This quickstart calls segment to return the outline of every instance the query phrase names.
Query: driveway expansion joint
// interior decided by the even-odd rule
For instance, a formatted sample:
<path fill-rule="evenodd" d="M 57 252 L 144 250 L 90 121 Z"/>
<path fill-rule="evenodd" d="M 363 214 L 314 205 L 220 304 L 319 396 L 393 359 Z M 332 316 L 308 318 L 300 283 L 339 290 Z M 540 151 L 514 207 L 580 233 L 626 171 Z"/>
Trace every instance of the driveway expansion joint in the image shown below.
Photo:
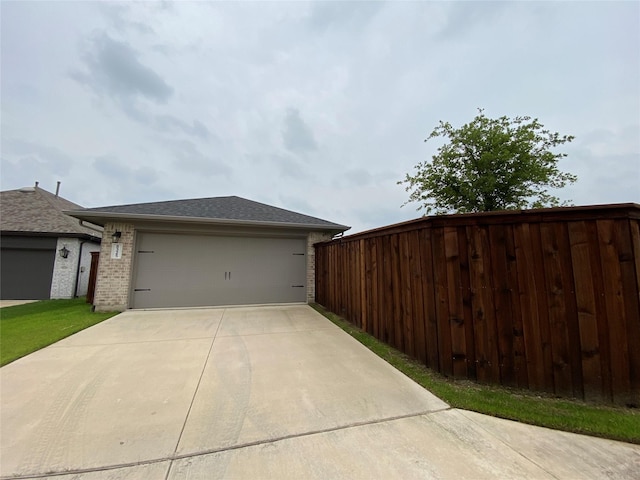
<path fill-rule="evenodd" d="M 58 348 L 62 349 L 67 348 L 73 348 L 96 347 L 122 345 L 128 345 L 145 344 L 174 342 L 189 341 L 206 340 L 215 339 L 215 335 L 213 336 L 191 337 L 180 338 L 134 341 L 126 341 L 103 343 L 72 344 L 70 345 L 61 345 L 53 344 L 47 348 Z"/>
<path fill-rule="evenodd" d="M 179 446 L 181 441 L 197 395 L 203 378 L 217 336 L 224 319 L 226 312 L 225 308 L 218 323 L 215 333 L 211 339 L 211 343 L 203 363 L 198 382 L 194 390 L 192 398 L 181 429 L 174 450 L 174 456 Z M 168 468 L 164 479 L 167 480 L 170 473 L 170 468 Z"/>
<path fill-rule="evenodd" d="M 220 338 L 249 337 L 262 336 L 269 336 L 291 334 L 298 334 L 315 332 L 322 331 L 329 331 L 333 330 L 333 327 L 329 326 L 327 327 L 321 327 L 306 329 L 288 330 L 269 332 L 247 333 L 224 333 L 217 336 Z"/>
<path fill-rule="evenodd" d="M 402 415 L 352 423 L 329 428 L 287 435 L 275 438 L 256 441 L 182 454 L 176 454 L 160 458 L 145 460 L 137 462 L 126 463 L 90 468 L 21 475 L 11 476 L 0 476 L 0 480 L 24 480 L 66 475 L 75 475 L 142 466 L 166 462 L 171 462 L 208 455 L 281 442 L 287 440 L 306 437 L 366 426 L 386 423 L 409 418 L 426 416 L 456 409 L 450 407 L 424 411 Z M 167 479 L 172 468 L 167 468 Z"/>
<path fill-rule="evenodd" d="M 559 480 L 559 478 L 541 464 L 532 459 L 506 442 L 489 429 L 469 416 L 465 414 L 467 410 L 459 409 L 452 409 L 455 410 L 460 411 L 463 416 L 469 421 L 484 431 L 493 438 L 505 447 L 534 465 L 539 468 L 543 471 L 550 476 Z"/>

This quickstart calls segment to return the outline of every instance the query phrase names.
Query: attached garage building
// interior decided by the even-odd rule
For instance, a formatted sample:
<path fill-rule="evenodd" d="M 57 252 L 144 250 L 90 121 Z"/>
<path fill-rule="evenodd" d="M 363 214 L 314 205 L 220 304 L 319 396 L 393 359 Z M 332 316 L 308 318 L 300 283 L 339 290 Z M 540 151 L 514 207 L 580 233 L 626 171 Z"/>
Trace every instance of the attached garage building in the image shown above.
<path fill-rule="evenodd" d="M 67 215 L 62 211 L 82 208 L 81 206 L 36 186 L 0 192 L 2 211 L 0 218 L 0 298 L 4 300 L 32 300 L 70 298 L 86 295 L 90 272 L 91 253 L 100 250 L 101 228 L 87 223 L 81 224 L 79 220 Z"/>
<path fill-rule="evenodd" d="M 346 226 L 237 197 L 217 197 L 203 199 L 185 200 L 105 207 L 68 212 L 71 216 L 105 226 L 103 246 L 100 256 L 94 303 L 97 310 L 112 310 L 258 304 L 308 302 L 314 299 L 314 276 L 315 268 L 313 244 L 348 230 Z"/>

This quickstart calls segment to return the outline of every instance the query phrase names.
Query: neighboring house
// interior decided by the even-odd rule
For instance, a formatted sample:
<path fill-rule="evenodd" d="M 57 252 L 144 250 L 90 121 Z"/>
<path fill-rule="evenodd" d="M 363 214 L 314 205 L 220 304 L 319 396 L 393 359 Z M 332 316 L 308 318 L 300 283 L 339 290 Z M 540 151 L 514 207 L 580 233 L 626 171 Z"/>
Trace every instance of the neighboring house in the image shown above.
<path fill-rule="evenodd" d="M 0 299 L 46 299 L 71 298 L 86 295 L 90 270 L 91 252 L 100 251 L 101 227 L 81 222 L 77 219 L 65 214 L 63 210 L 75 210 L 83 207 L 40 188 L 36 186 L 0 192 Z"/>
<path fill-rule="evenodd" d="M 94 304 L 96 310 L 124 310 L 130 308 L 153 308 L 307 302 L 315 299 L 315 255 L 313 244 L 330 239 L 350 227 L 234 196 L 159 202 L 85 209 L 65 212 L 79 219 L 104 226 L 104 234 L 97 277 Z"/>

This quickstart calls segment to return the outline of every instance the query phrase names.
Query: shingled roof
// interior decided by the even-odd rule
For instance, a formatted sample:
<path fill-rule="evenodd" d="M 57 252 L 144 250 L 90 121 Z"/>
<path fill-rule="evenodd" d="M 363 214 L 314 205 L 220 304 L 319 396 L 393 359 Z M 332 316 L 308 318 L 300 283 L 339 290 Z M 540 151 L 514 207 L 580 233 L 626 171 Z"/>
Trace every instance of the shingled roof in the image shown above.
<path fill-rule="evenodd" d="M 14 234 L 27 233 L 56 236 L 86 236 L 96 238 L 101 238 L 100 228 L 96 225 L 91 228 L 81 226 L 79 220 L 62 212 L 83 207 L 63 198 L 55 195 L 39 187 L 25 187 L 20 189 L 0 192 L 0 229 L 3 234 Z"/>
<path fill-rule="evenodd" d="M 351 227 L 343 225 L 235 196 L 205 198 L 145 203 L 92 208 L 77 211 L 67 211 L 69 215 L 104 225 L 107 221 L 140 220 L 173 221 L 187 221 L 209 223 L 245 225 L 254 225 L 300 227 L 343 232 Z"/>

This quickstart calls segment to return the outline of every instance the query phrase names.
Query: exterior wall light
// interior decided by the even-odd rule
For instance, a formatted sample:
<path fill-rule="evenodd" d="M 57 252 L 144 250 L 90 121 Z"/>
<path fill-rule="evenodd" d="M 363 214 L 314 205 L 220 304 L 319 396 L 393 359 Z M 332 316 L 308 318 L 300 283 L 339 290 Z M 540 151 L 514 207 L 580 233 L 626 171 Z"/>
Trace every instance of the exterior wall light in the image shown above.
<path fill-rule="evenodd" d="M 63 258 L 68 258 L 68 256 L 70 252 L 66 247 L 66 245 L 64 245 L 59 251 L 60 256 Z"/>
<path fill-rule="evenodd" d="M 121 236 L 122 235 L 120 231 L 115 231 L 112 236 L 112 242 L 115 243 L 119 243 Z"/>

